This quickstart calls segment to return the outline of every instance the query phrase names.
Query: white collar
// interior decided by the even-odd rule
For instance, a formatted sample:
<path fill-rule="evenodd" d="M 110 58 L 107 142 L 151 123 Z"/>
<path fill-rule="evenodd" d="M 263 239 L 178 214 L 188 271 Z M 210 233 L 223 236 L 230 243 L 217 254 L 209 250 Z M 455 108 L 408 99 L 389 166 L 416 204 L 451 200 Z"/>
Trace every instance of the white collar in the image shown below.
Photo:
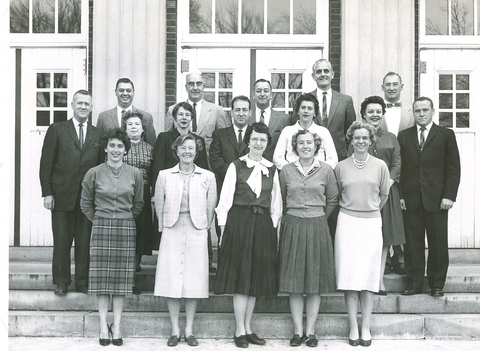
<path fill-rule="evenodd" d="M 246 162 L 248 168 L 250 168 L 255 166 L 258 164 L 259 164 L 265 167 L 269 168 L 273 166 L 273 163 L 262 157 L 263 158 L 259 161 L 255 161 L 249 158 L 248 159 L 248 154 L 238 158 L 242 161 Z"/>

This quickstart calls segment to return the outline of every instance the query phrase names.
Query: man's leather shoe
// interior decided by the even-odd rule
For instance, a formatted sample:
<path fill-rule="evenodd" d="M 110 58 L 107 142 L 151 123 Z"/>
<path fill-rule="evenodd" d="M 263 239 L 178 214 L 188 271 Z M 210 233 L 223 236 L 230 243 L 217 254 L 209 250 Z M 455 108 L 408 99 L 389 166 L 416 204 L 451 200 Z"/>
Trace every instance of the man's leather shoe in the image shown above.
<path fill-rule="evenodd" d="M 314 347 L 318 346 L 318 341 L 315 335 L 311 334 L 312 335 L 309 335 L 305 342 L 306 342 L 306 346 L 310 347 Z"/>
<path fill-rule="evenodd" d="M 411 287 L 407 287 L 402 293 L 402 295 L 406 295 L 407 296 L 411 295 L 420 294 L 422 293 L 422 289 L 418 288 Z"/>
<path fill-rule="evenodd" d="M 136 295 L 140 295 L 141 294 L 141 290 L 136 286 L 133 286 L 132 289 L 132 294 Z"/>
<path fill-rule="evenodd" d="M 236 337 L 234 334 L 233 340 L 234 338 L 235 345 L 240 348 L 248 348 L 249 344 L 245 335 L 240 335 L 242 336 Z"/>
<path fill-rule="evenodd" d="M 180 340 L 180 339 L 177 335 L 173 335 L 168 339 L 167 344 L 167 346 L 172 347 L 177 346 Z"/>
<path fill-rule="evenodd" d="M 398 263 L 394 265 L 392 270 L 394 274 L 395 273 L 401 275 L 406 275 L 406 270 L 404 264 L 405 263 L 399 262 Z"/>
<path fill-rule="evenodd" d="M 79 292 L 84 294 L 88 294 L 88 289 L 85 285 L 81 285 L 76 287 L 76 292 Z"/>
<path fill-rule="evenodd" d="M 431 296 L 436 297 L 440 297 L 444 296 L 444 294 L 443 289 L 437 288 L 432 288 L 430 292 Z"/>
<path fill-rule="evenodd" d="M 266 343 L 266 341 L 258 336 L 258 335 L 252 332 L 251 334 L 246 334 L 246 340 L 250 343 L 258 345 L 265 345 Z"/>
<path fill-rule="evenodd" d="M 384 274 L 390 274 L 391 272 L 391 268 L 390 264 L 386 263 L 385 266 Z"/>
<path fill-rule="evenodd" d="M 55 295 L 60 296 L 65 296 L 68 292 L 68 287 L 62 284 L 58 284 L 56 289 L 54 291 Z"/>
<path fill-rule="evenodd" d="M 298 334 L 294 334 L 294 335 L 290 340 L 290 346 L 295 347 L 300 346 L 304 339 L 303 335 L 302 337 Z"/>

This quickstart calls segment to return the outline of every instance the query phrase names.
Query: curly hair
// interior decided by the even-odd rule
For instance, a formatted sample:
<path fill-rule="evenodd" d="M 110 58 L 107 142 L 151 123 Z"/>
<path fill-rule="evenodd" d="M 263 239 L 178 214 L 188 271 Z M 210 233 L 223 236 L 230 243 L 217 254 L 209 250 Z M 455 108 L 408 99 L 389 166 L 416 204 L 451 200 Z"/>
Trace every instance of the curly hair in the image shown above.
<path fill-rule="evenodd" d="M 182 135 L 178 136 L 171 146 L 173 153 L 174 157 L 178 160 L 179 160 L 177 153 L 179 146 L 183 145 L 187 140 L 193 140 L 195 144 L 195 153 L 194 160 L 196 160 L 199 154 L 199 151 L 202 151 L 203 149 L 202 143 L 200 139 L 199 139 L 194 135 L 190 133 L 189 133 Z"/>
<path fill-rule="evenodd" d="M 298 156 L 299 156 L 297 149 L 298 144 L 297 143 L 298 137 L 301 135 L 311 134 L 312 135 L 314 139 L 315 151 L 314 155 L 316 156 L 318 153 L 321 147 L 323 140 L 317 134 L 305 129 L 300 129 L 297 133 L 293 135 L 291 143 L 293 150 L 294 153 Z"/>
<path fill-rule="evenodd" d="M 354 131 L 360 129 L 364 129 L 368 130 L 371 143 L 375 141 L 375 135 L 376 131 L 374 127 L 368 123 L 367 122 L 359 121 L 354 121 L 347 131 L 346 136 L 347 142 L 350 144 L 353 137 Z"/>
<path fill-rule="evenodd" d="M 246 132 L 245 130 L 244 142 L 248 145 L 250 142 L 251 135 L 253 131 L 258 132 L 256 133 L 266 134 L 268 139 L 267 147 L 271 144 L 271 140 L 272 140 L 271 136 L 269 132 L 268 126 L 261 122 L 257 122 L 247 127 Z"/>
<path fill-rule="evenodd" d="M 130 149 L 131 145 L 131 144 L 130 140 L 127 135 L 123 130 L 119 128 L 115 128 L 115 129 L 108 130 L 103 136 L 101 140 L 101 144 L 104 150 L 105 148 L 106 150 L 108 142 L 112 139 L 117 139 L 123 142 L 123 143 L 125 147 L 125 151 L 127 154 Z"/>
<path fill-rule="evenodd" d="M 385 114 L 386 110 L 386 105 L 384 101 L 384 99 L 379 96 L 369 96 L 371 97 L 367 97 L 361 104 L 361 107 L 360 112 L 363 119 L 365 119 L 365 115 L 367 106 L 370 104 L 378 104 L 382 106 L 382 114 Z"/>
<path fill-rule="evenodd" d="M 138 112 L 129 112 L 122 116 L 122 130 L 125 131 L 126 131 L 126 124 L 127 120 L 131 118 L 138 117 L 140 120 L 142 125 L 143 131 L 144 133 L 147 127 L 146 122 L 146 121 L 143 114 L 137 111 Z"/>

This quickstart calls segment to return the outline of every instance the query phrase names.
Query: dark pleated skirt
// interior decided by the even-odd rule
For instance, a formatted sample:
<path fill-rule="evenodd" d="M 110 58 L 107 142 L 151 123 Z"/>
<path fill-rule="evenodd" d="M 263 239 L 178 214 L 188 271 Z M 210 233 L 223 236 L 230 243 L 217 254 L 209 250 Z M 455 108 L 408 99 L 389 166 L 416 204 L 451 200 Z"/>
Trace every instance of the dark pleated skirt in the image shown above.
<path fill-rule="evenodd" d="M 240 294 L 257 297 L 264 296 L 275 296 L 278 292 L 278 280 L 276 264 L 277 248 L 277 239 L 276 230 L 273 226 L 269 211 L 265 209 L 262 214 L 256 213 L 251 208 L 234 205 L 229 211 L 218 260 L 218 265 L 214 288 L 215 294 Z"/>
<path fill-rule="evenodd" d="M 280 238 L 279 259 L 279 291 L 289 293 L 325 293 L 336 291 L 333 247 L 328 225 L 327 220 L 325 216 L 310 218 L 300 218 L 287 214 L 282 221 Z"/>
<path fill-rule="evenodd" d="M 135 258 L 136 232 L 134 219 L 115 219 L 98 217 L 96 216 L 93 222 L 90 246 L 89 281 L 88 294 L 100 294 L 131 295 L 135 271 Z"/>
<path fill-rule="evenodd" d="M 141 213 L 137 216 L 135 220 L 137 232 L 136 239 L 136 254 L 141 255 L 151 255 L 153 246 L 153 230 L 152 213 L 151 202 L 150 185 L 144 185 L 144 204 Z"/>
<path fill-rule="evenodd" d="M 391 186 L 387 201 L 381 211 L 382 219 L 382 228 L 383 242 L 384 246 L 398 245 L 406 243 L 405 237 L 402 211 L 400 205 L 400 198 L 397 185 L 396 183 Z"/>

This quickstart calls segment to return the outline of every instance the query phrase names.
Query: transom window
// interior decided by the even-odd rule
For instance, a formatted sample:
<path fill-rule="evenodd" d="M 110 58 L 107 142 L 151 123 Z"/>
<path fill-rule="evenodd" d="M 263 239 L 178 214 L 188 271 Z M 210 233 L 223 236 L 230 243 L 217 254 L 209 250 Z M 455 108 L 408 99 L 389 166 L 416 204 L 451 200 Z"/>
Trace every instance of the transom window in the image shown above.
<path fill-rule="evenodd" d="M 271 73 L 272 95 L 272 108 L 277 111 L 281 111 L 288 114 L 292 115 L 295 107 L 295 100 L 302 94 L 303 82 L 302 72 L 293 72 L 279 72 Z"/>
<path fill-rule="evenodd" d="M 479 0 L 425 0 L 425 35 L 440 35 L 457 36 L 480 35 L 480 21 Z"/>
<path fill-rule="evenodd" d="M 40 72 L 36 74 L 36 126 L 48 126 L 53 123 L 67 120 L 68 112 L 68 94 L 67 90 L 68 86 L 68 73 L 64 72 Z"/>
<path fill-rule="evenodd" d="M 194 34 L 317 34 L 316 11 L 316 0 L 189 0 L 189 33 Z"/>
<path fill-rule="evenodd" d="M 231 103 L 233 95 L 233 72 L 223 72 L 217 71 L 215 72 L 203 72 L 202 75 L 205 84 L 204 91 L 204 99 L 209 102 L 214 103 L 223 107 L 225 111 L 231 111 Z"/>
<path fill-rule="evenodd" d="M 438 109 L 439 119 L 439 124 L 442 126 L 452 128 L 470 128 L 470 75 L 465 73 L 453 73 L 451 74 L 439 74 L 438 87 L 439 93 L 438 97 L 439 105 Z"/>

